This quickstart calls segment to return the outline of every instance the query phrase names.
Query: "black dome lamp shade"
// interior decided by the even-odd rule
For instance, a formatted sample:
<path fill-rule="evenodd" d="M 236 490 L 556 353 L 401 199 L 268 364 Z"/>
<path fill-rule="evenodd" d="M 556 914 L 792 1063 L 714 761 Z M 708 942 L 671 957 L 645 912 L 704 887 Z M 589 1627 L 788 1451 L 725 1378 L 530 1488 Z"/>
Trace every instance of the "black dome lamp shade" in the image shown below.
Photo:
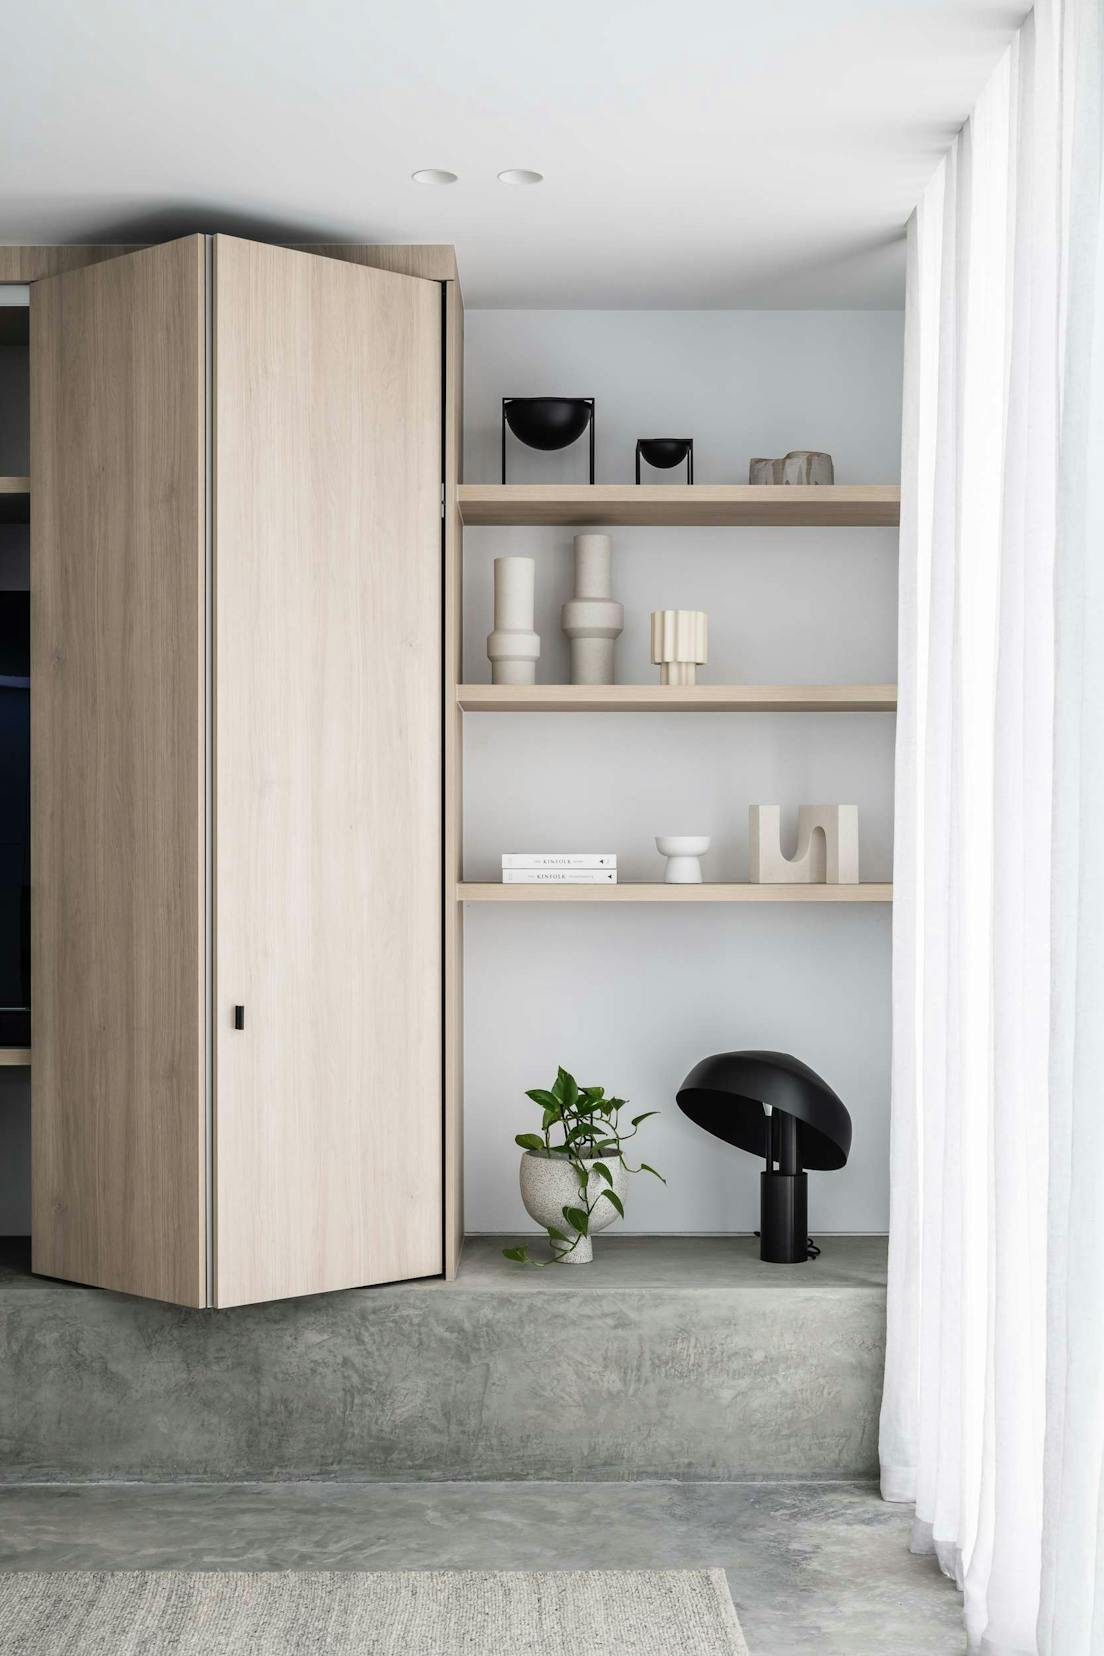
<path fill-rule="evenodd" d="M 847 1163 L 852 1137 L 851 1117 L 841 1100 L 813 1070 L 791 1055 L 765 1051 L 718 1053 L 699 1062 L 688 1074 L 676 1096 L 679 1109 L 694 1122 L 723 1141 L 766 1159 L 766 1168 L 761 1177 L 761 1258 L 768 1262 L 795 1263 L 809 1258 L 806 1168 L 835 1171 Z"/>

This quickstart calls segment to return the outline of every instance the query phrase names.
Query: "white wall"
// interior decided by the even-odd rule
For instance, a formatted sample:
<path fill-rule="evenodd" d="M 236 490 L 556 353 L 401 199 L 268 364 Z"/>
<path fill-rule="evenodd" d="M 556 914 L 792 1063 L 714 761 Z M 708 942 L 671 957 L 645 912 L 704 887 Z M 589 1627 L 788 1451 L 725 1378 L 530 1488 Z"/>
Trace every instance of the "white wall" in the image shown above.
<path fill-rule="evenodd" d="M 885 1230 L 887 1217 L 890 919 L 883 906 L 470 907 L 466 911 L 466 1220 L 469 1231 L 532 1230 L 518 1197 L 515 1133 L 534 1125 L 525 1088 L 549 1083 L 558 1062 L 662 1115 L 647 1125 L 642 1153 L 669 1176 L 666 1188 L 642 1177 L 629 1191 L 628 1231 L 752 1230 L 757 1223 L 757 1162 L 709 1138 L 678 1113 L 673 1094 L 690 1065 L 709 1052 L 746 1047 L 788 1049 L 820 1071 L 846 1101 L 856 1124 L 852 1161 L 842 1173 L 809 1176 L 813 1230 Z M 694 436 L 696 482 L 747 481 L 747 458 L 808 446 L 833 452 L 837 481 L 893 482 L 899 474 L 901 315 L 883 312 L 495 312 L 469 312 L 466 325 L 465 478 L 498 482 L 501 396 L 549 393 L 597 397 L 597 481 L 630 481 L 637 436 Z M 859 803 L 863 879 L 891 877 L 893 719 L 884 715 L 483 715 L 465 720 L 465 875 L 494 880 L 501 850 L 616 850 L 624 879 L 661 878 L 656 832 L 705 832 L 714 836 L 706 878 L 746 879 L 746 808 L 753 800 L 790 806 L 815 800 Z M 616 671 L 622 682 L 657 682 L 647 651 L 648 612 L 657 607 L 702 607 L 710 613 L 710 682 L 882 682 L 896 677 L 896 532 L 885 530 L 614 530 L 614 589 L 627 611 Z M 466 531 L 465 679 L 486 682 L 492 557 L 513 550 L 536 556 L 542 681 L 566 681 L 569 667 L 558 612 L 571 590 L 570 532 L 551 529 L 479 529 Z M 584 479 L 585 447 L 546 457 L 510 441 L 510 481 Z"/>

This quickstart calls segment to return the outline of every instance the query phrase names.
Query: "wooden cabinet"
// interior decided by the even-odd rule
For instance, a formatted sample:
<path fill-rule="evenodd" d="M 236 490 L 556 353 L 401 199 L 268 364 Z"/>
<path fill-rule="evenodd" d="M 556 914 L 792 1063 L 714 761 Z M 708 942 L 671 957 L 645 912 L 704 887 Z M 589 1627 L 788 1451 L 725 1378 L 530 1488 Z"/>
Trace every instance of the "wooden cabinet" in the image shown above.
<path fill-rule="evenodd" d="M 33 1267 L 41 1273 L 188 1304 L 223 1306 L 437 1273 L 445 1267 L 443 796 L 445 757 L 442 644 L 451 593 L 444 554 L 443 465 L 449 451 L 446 316 L 440 280 L 226 237 L 192 237 L 35 281 L 31 314 L 33 1114 Z"/>

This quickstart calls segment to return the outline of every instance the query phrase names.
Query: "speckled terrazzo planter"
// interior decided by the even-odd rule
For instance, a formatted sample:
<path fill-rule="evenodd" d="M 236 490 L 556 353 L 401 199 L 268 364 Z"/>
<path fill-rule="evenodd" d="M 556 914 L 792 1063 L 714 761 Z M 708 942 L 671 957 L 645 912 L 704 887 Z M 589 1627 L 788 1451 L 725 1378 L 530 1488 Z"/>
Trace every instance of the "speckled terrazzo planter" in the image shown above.
<path fill-rule="evenodd" d="M 579 1205 L 580 1191 L 574 1168 L 565 1158 L 534 1151 L 525 1151 L 521 1159 L 520 1184 L 522 1200 L 529 1215 L 543 1227 L 554 1226 L 573 1238 L 575 1234 L 563 1216 L 563 1207 Z M 588 1237 L 580 1236 L 575 1246 L 563 1256 L 563 1263 L 590 1263 L 593 1258 L 593 1235 L 611 1224 L 618 1216 L 612 1203 L 602 1200 L 591 1214 Z M 594 1170 L 595 1160 L 583 1162 L 589 1173 L 587 1193 L 590 1202 L 594 1203 L 607 1182 Z M 618 1159 L 603 1161 L 613 1177 L 613 1188 L 618 1197 L 623 1197 L 625 1177 L 623 1166 Z"/>

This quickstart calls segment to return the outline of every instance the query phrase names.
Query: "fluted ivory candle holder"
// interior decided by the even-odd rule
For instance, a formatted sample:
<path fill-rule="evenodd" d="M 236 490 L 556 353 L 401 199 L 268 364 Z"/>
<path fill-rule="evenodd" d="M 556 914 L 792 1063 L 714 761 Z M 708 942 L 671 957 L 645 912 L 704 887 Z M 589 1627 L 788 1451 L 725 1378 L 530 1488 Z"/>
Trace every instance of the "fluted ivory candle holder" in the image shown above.
<path fill-rule="evenodd" d="M 694 685 L 696 681 L 696 667 L 707 663 L 707 612 L 683 610 L 660 610 L 651 614 L 651 655 L 653 663 L 660 666 L 660 685 Z"/>
<path fill-rule="evenodd" d="M 605 685 L 614 683 L 614 646 L 623 629 L 624 607 L 611 597 L 611 539 L 608 535 L 589 533 L 574 536 L 575 585 L 573 597 L 562 608 L 562 628 L 570 643 L 571 683 L 577 685 Z"/>
<path fill-rule="evenodd" d="M 494 630 L 488 635 L 486 648 L 492 671 L 492 683 L 498 685 L 531 685 L 535 683 L 536 663 L 540 655 L 540 639 L 534 628 L 535 560 L 519 556 L 505 556 L 494 559 Z"/>

